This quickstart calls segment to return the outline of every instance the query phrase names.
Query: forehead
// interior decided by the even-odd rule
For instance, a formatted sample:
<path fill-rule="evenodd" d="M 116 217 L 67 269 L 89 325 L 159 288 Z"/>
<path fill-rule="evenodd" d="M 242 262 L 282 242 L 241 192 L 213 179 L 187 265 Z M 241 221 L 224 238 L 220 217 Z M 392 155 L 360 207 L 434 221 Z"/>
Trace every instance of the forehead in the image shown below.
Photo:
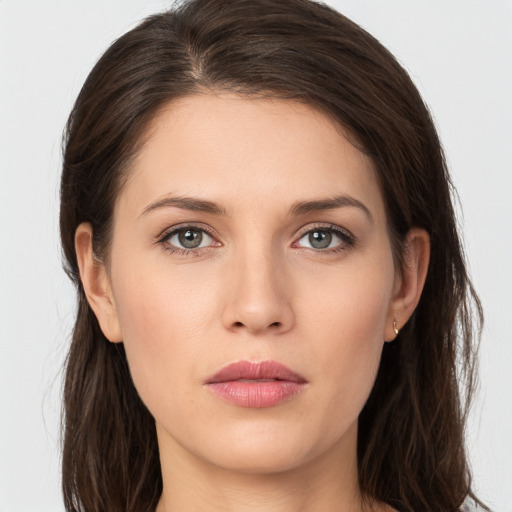
<path fill-rule="evenodd" d="M 256 208 L 283 205 L 296 201 L 342 194 L 349 194 L 366 203 L 370 203 L 377 216 L 383 213 L 382 199 L 372 161 L 349 141 L 345 130 L 326 115 L 307 105 L 292 100 L 254 99 L 232 94 L 196 94 L 167 104 L 157 114 L 148 128 L 143 147 L 136 157 L 128 182 L 118 201 L 144 208 L 144 204 L 167 194 L 198 197 L 219 202 L 228 209 L 249 206 Z"/>

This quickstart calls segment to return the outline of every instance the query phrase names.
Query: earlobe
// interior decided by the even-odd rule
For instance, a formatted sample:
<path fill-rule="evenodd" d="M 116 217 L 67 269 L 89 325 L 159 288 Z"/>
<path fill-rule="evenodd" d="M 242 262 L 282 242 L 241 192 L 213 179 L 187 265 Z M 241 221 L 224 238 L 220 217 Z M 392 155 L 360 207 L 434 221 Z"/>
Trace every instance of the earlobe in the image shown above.
<path fill-rule="evenodd" d="M 87 300 L 94 313 L 97 318 L 102 331 L 106 338 L 113 342 L 118 342 L 122 341 L 120 325 L 109 279 L 105 265 L 96 258 L 93 251 L 92 234 L 93 236 L 92 228 L 89 223 L 82 223 L 78 227 L 75 233 L 75 248 L 80 276 Z"/>
<path fill-rule="evenodd" d="M 410 318 L 418 304 L 421 296 L 427 275 L 430 253 L 430 238 L 428 234 L 425 230 L 418 228 L 414 228 L 409 231 L 404 242 L 403 266 L 396 281 L 388 322 L 389 326 L 386 327 L 385 340 L 390 341 L 394 340 L 398 333 Z"/>

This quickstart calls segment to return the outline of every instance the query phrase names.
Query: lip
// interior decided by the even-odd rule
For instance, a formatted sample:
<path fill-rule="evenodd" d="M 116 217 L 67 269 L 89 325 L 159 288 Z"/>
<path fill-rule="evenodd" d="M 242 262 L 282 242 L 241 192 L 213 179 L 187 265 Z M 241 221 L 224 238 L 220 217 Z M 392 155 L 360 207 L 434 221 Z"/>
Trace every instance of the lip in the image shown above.
<path fill-rule="evenodd" d="M 205 382 L 206 386 L 216 395 L 237 406 L 251 408 L 260 408 L 271 407 L 288 400 L 300 393 L 307 383 L 306 379 L 283 364 L 270 360 L 259 362 L 239 361 L 227 365 Z"/>

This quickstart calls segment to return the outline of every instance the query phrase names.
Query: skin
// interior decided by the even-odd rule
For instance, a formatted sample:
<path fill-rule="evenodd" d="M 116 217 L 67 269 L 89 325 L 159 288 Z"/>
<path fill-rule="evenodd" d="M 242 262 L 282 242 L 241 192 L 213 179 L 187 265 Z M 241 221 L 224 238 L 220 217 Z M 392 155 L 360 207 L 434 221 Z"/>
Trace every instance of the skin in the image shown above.
<path fill-rule="evenodd" d="M 164 107 L 152 124 L 126 184 L 116 202 L 113 234 L 108 267 L 92 257 L 90 225 L 82 223 L 75 236 L 82 281 L 89 301 L 107 338 L 113 342 L 123 341 L 136 388 L 156 421 L 165 490 L 157 511 L 188 510 L 203 511 L 364 511 L 358 486 L 356 453 L 357 419 L 373 386 L 384 342 L 394 340 L 393 320 L 400 328 L 411 315 L 419 299 L 428 264 L 428 235 L 417 228 L 409 233 L 404 269 L 395 269 L 388 233 L 384 204 L 372 162 L 347 140 L 341 127 L 311 107 L 291 101 L 246 98 L 226 93 L 193 95 Z M 238 360 L 260 361 L 270 359 L 281 362 L 308 380 L 301 393 L 276 406 L 260 409 L 238 407 L 214 395 L 203 383 L 225 365 Z M 163 237 L 175 228 L 186 226 L 210 230 L 197 250 L 180 248 L 178 236 Z M 192 210 L 165 200 L 179 197 L 215 202 L 223 213 Z M 345 197 L 345 204 L 334 208 L 292 212 L 299 202 Z M 324 249 L 311 246 L 311 231 L 326 233 L 332 226 L 343 231 L 341 236 L 331 232 L 331 245 Z M 376 510 L 392 510 L 375 502 Z"/>

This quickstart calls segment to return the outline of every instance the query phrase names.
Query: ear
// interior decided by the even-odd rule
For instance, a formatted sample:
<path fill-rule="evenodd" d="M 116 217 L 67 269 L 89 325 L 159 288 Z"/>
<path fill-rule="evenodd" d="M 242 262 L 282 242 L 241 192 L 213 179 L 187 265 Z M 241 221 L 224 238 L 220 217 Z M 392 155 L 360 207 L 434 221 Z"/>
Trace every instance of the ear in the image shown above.
<path fill-rule="evenodd" d="M 430 254 L 430 238 L 428 234 L 424 229 L 414 228 L 409 231 L 404 242 L 404 248 L 403 266 L 397 274 L 395 281 L 392 300 L 388 319 L 385 331 L 385 341 L 393 341 L 397 335 L 394 329 L 400 330 L 410 318 L 419 302 L 427 274 Z"/>
<path fill-rule="evenodd" d="M 82 223 L 78 227 L 75 233 L 75 248 L 81 281 L 89 304 L 98 320 L 101 329 L 106 338 L 113 342 L 118 342 L 122 341 L 122 336 L 115 303 L 113 297 L 107 270 L 104 264 L 95 257 L 93 250 L 93 235 L 92 226 L 88 223 Z"/>

